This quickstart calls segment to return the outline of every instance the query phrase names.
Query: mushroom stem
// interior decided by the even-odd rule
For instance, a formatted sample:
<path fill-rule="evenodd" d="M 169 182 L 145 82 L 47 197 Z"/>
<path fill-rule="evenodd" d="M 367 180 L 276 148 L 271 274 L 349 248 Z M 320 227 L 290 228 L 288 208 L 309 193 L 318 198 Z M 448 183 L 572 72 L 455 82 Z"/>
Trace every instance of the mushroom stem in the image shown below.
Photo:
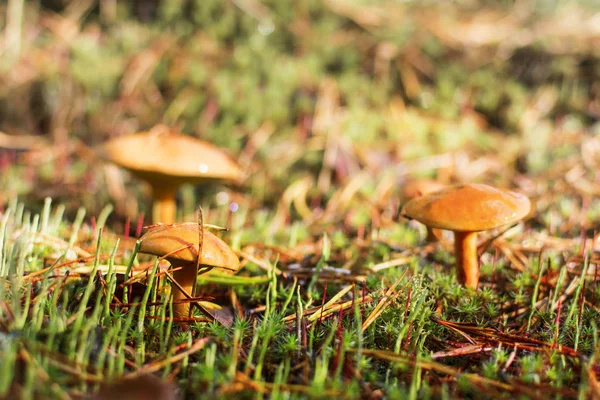
<path fill-rule="evenodd" d="M 166 224 L 171 224 L 175 222 L 176 216 L 176 194 L 177 188 L 161 186 L 152 186 L 154 200 L 152 212 L 152 222 L 156 223 L 160 222 Z"/>
<path fill-rule="evenodd" d="M 477 232 L 460 232 L 454 231 L 455 242 L 454 243 L 456 259 L 456 268 L 459 280 L 459 282 L 466 287 L 476 289 L 478 285 L 479 277 L 479 266 L 477 254 Z"/>
<path fill-rule="evenodd" d="M 195 266 L 187 265 L 175 265 L 171 264 L 175 267 L 182 267 L 172 273 L 173 279 L 185 290 L 188 295 L 194 298 L 194 288 L 197 272 Z M 187 302 L 183 303 L 177 302 L 188 298 L 185 295 L 176 285 L 172 285 L 173 309 L 173 317 L 188 317 L 191 304 Z"/>

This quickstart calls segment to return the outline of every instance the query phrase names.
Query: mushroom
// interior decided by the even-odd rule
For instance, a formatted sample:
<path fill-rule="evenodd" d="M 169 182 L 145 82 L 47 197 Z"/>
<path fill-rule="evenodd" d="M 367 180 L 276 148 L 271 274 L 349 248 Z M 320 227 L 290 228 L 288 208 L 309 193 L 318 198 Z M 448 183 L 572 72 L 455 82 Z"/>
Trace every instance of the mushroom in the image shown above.
<path fill-rule="evenodd" d="M 527 215 L 531 207 L 530 201 L 525 195 L 511 191 L 496 188 L 482 184 L 467 184 L 448 188 L 425 196 L 415 198 L 405 204 L 400 214 L 419 221 L 430 227 L 453 231 L 455 239 L 454 243 L 456 259 L 456 265 L 459 281 L 467 287 L 476 289 L 479 281 L 479 266 L 477 254 L 477 232 L 492 229 L 518 221 Z"/>
<path fill-rule="evenodd" d="M 199 223 L 185 222 L 167 225 L 160 224 L 150 227 L 146 233 L 139 239 L 140 243 L 139 252 L 164 257 L 175 268 L 180 268 L 172 272 L 173 279 L 177 282 L 181 289 L 173 290 L 173 308 L 175 316 L 188 316 L 189 304 L 178 302 L 188 297 L 180 290 L 182 289 L 189 295 L 193 297 L 196 277 L 199 273 L 207 272 L 213 268 L 219 268 L 236 272 L 240 267 L 239 260 L 231 248 L 222 240 L 205 228 L 201 232 Z M 199 248 L 202 250 L 200 259 L 198 258 Z"/>
<path fill-rule="evenodd" d="M 101 157 L 114 163 L 130 171 L 135 175 L 149 183 L 152 189 L 154 200 L 152 215 L 153 223 L 161 222 L 167 224 L 175 222 L 176 210 L 176 193 L 179 187 L 185 183 L 195 184 L 227 181 L 240 182 L 243 175 L 240 167 L 219 148 L 209 143 L 184 134 L 176 133 L 164 126 L 160 125 L 149 131 L 123 136 L 111 140 L 104 144 L 99 152 Z"/>
<path fill-rule="evenodd" d="M 408 201 L 414 198 L 424 196 L 442 190 L 448 186 L 431 179 L 415 179 L 413 180 L 408 180 L 402 187 L 402 197 Z M 426 242 L 437 242 L 440 234 L 439 230 L 431 227 L 426 227 L 427 231 Z"/>

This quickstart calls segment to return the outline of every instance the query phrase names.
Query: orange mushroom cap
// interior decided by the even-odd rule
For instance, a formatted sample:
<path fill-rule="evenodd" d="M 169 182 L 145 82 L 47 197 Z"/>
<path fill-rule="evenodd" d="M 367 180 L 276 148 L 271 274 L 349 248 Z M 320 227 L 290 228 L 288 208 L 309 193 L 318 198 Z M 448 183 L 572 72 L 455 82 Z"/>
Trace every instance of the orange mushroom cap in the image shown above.
<path fill-rule="evenodd" d="M 186 264 L 196 265 L 198 255 L 200 226 L 196 223 L 187 222 L 165 225 L 157 225 L 150 228 L 140 239 L 140 245 L 139 252 L 164 257 L 173 264 L 179 265 Z M 239 259 L 233 251 L 225 242 L 209 231 L 204 229 L 203 236 L 202 255 L 199 264 L 207 266 L 237 271 L 240 267 Z"/>
<path fill-rule="evenodd" d="M 209 181 L 239 181 L 244 177 L 239 165 L 220 149 L 212 144 L 190 136 L 170 131 L 166 128 L 158 131 L 141 132 L 112 139 L 103 145 L 100 151 L 102 157 L 129 170 L 136 175 L 145 180 L 159 184 L 163 183 L 169 186 L 177 186 L 183 183 L 197 183 Z"/>
<path fill-rule="evenodd" d="M 523 194 L 496 188 L 482 184 L 466 184 L 445 189 L 426 196 L 416 197 L 405 204 L 401 212 L 405 216 L 417 220 L 430 227 L 460 232 L 476 232 L 495 228 L 518 221 L 529 213 L 531 206 L 529 199 Z"/>

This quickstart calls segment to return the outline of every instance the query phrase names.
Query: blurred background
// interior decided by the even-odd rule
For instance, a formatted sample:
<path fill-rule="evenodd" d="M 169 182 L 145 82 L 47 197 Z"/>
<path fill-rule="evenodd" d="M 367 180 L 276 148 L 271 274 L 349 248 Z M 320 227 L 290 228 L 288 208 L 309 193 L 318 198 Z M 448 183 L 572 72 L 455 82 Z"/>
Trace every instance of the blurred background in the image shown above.
<path fill-rule="evenodd" d="M 184 133 L 215 143 L 234 156 L 250 176 L 243 188 L 212 187 L 206 194 L 188 185 L 179 192 L 180 219 L 194 218 L 195 205 L 238 205 L 243 209 L 274 211 L 274 223 L 342 219 L 355 227 L 374 216 L 373 208 L 394 218 L 396 190 L 409 178 L 430 177 L 446 183 L 474 181 L 519 188 L 534 198 L 579 164 L 568 182 L 585 180 L 589 197 L 600 192 L 595 170 L 600 157 L 600 29 L 600 4 L 595 1 L 546 1 L 240 0 L 10 0 L 0 3 L 0 205 L 17 196 L 35 210 L 47 195 L 64 204 L 71 219 L 81 205 L 95 216 L 108 202 L 115 206 L 110 222 L 119 230 L 127 220 L 150 214 L 150 189 L 136 178 L 96 157 L 96 147 L 108 139 L 165 124 Z M 535 177 L 551 178 L 541 188 Z M 574 154 L 585 162 L 569 163 Z"/>

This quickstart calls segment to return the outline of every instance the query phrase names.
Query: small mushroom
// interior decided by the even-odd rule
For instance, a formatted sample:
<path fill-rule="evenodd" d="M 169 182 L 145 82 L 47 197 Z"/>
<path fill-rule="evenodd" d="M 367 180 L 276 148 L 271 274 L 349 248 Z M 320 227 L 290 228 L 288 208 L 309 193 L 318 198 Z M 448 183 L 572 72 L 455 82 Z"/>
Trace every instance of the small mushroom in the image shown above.
<path fill-rule="evenodd" d="M 193 297 L 196 277 L 199 273 L 203 273 L 215 268 L 219 268 L 236 272 L 240 267 L 239 260 L 231 248 L 222 240 L 206 229 L 201 234 L 199 224 L 189 222 L 166 225 L 161 224 L 153 226 L 140 238 L 139 252 L 165 258 L 175 268 L 180 268 L 172 273 L 173 278 L 186 293 Z M 186 299 L 185 294 L 177 287 L 173 291 L 173 308 L 175 316 L 188 316 L 189 304 L 177 302 Z M 198 248 L 202 249 L 200 260 L 198 256 Z M 202 245 L 199 244 L 202 236 Z"/>
<path fill-rule="evenodd" d="M 437 181 L 429 179 L 416 179 L 412 180 L 408 180 L 402 187 L 402 196 L 405 200 L 409 201 L 414 198 L 428 195 L 446 188 L 447 186 Z M 426 242 L 437 242 L 440 234 L 438 229 L 427 227 L 427 231 Z"/>
<path fill-rule="evenodd" d="M 118 165 L 130 171 L 135 175 L 149 183 L 152 188 L 154 200 L 152 215 L 154 223 L 161 222 L 167 224 L 175 222 L 176 210 L 176 192 L 183 183 L 199 184 L 225 181 L 240 182 L 243 176 L 240 167 L 219 148 L 209 143 L 184 134 L 176 133 L 163 126 L 159 125 L 148 132 L 141 132 L 112 139 L 103 145 L 99 152 L 101 157 Z"/>
<path fill-rule="evenodd" d="M 424 196 L 415 198 L 405 204 L 401 212 L 405 216 L 419 221 L 430 227 L 454 231 L 455 245 L 456 265 L 459 281 L 467 287 L 476 289 L 479 281 L 479 266 L 477 254 L 477 232 L 492 229 L 518 221 L 529 213 L 531 206 L 530 201 L 525 195 L 511 191 L 496 188 L 482 184 L 468 184 L 449 188 Z"/>

